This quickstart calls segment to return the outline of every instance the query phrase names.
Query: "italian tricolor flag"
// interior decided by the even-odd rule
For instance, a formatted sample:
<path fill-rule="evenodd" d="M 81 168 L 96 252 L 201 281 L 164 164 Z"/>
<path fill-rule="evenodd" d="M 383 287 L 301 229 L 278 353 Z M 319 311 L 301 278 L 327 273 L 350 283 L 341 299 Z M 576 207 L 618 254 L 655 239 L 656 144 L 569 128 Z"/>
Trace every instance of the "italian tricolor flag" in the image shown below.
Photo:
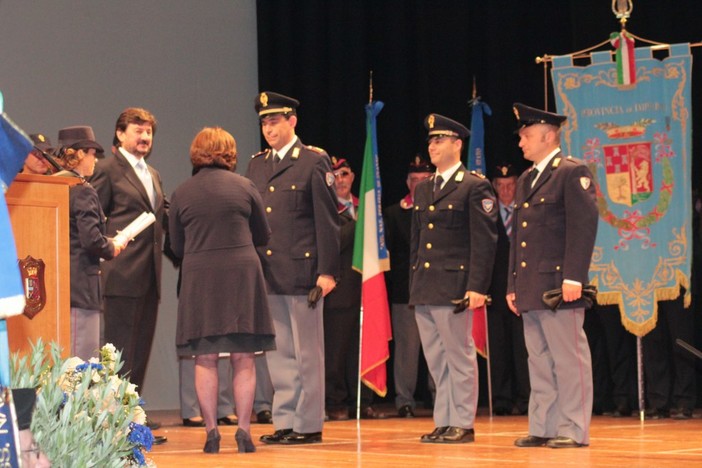
<path fill-rule="evenodd" d="M 362 275 L 361 348 L 361 378 L 364 384 L 381 396 L 385 396 L 387 392 L 387 379 L 385 362 L 389 359 L 389 348 L 388 343 L 391 338 L 391 330 L 389 308 L 384 273 L 390 269 L 389 255 L 387 250 L 381 206 L 381 183 L 379 173 L 376 127 L 376 118 L 383 107 L 383 102 L 373 101 L 366 106 L 366 139 L 359 195 L 359 207 L 354 241 L 353 268 Z"/>
<path fill-rule="evenodd" d="M 610 36 L 610 41 L 616 50 L 617 82 L 620 85 L 630 85 L 636 83 L 635 53 L 634 52 L 634 39 L 624 30 L 619 33 L 612 33 Z"/>

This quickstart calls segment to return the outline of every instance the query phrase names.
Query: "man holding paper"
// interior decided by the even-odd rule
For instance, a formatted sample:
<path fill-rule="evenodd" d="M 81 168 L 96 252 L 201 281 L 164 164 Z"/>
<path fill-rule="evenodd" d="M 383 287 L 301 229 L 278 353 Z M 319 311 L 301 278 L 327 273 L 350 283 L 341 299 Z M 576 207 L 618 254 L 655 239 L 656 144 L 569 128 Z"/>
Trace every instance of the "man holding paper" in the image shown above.
<path fill-rule="evenodd" d="M 98 161 L 91 182 L 97 191 L 103 211 L 107 217 L 107 236 L 116 236 L 131 223 L 141 216 L 147 219 L 152 212 L 156 221 L 134 237 L 120 257 L 103 265 L 103 281 L 105 340 L 122 350 L 122 357 L 125 363 L 122 372 L 129 373 L 129 378 L 142 392 L 146 369 L 154 336 L 160 292 L 163 232 L 167 222 L 168 201 L 164 197 L 160 174 L 145 161 L 151 151 L 153 138 L 156 128 L 156 118 L 148 111 L 141 108 L 126 108 L 117 119 L 113 143 L 115 150 L 113 155 Z"/>

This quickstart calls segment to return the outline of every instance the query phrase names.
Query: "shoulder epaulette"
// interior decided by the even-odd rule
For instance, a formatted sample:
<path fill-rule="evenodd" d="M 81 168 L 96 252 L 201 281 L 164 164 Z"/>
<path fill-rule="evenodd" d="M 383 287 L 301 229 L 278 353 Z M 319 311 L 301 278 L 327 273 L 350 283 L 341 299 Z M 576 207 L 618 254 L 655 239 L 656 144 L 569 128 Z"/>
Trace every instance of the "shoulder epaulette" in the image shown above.
<path fill-rule="evenodd" d="M 263 150 L 251 156 L 252 159 L 263 155 L 267 155 L 271 151 L 269 147 L 268 149 Z"/>
<path fill-rule="evenodd" d="M 484 179 L 486 178 L 486 176 L 474 170 L 471 170 L 470 173 L 471 174 L 479 178 Z"/>
<path fill-rule="evenodd" d="M 327 152 L 321 148 L 315 146 L 307 145 L 306 144 L 306 148 L 310 150 L 319 154 L 324 154 Z"/>

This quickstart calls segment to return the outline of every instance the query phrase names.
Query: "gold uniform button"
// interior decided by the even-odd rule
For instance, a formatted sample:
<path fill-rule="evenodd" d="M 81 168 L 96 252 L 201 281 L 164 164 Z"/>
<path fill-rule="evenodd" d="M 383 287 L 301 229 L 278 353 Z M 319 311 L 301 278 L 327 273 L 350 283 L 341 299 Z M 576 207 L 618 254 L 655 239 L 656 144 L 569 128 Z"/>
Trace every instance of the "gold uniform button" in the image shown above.
<path fill-rule="evenodd" d="M 522 222 L 522 227 L 527 227 L 528 223 L 525 221 Z"/>
<path fill-rule="evenodd" d="M 430 267 L 430 263 L 429 262 L 425 262 L 424 264 L 424 268 L 428 269 Z"/>
<path fill-rule="evenodd" d="M 291 187 L 292 190 L 296 190 L 296 185 L 293 184 Z"/>
<path fill-rule="evenodd" d="M 426 247 L 428 250 L 432 249 L 432 244 L 430 243 L 428 243 L 427 242 Z"/>
<path fill-rule="evenodd" d="M 433 228 L 434 230 L 434 225 L 433 223 L 429 223 L 428 225 L 428 229 L 432 230 Z"/>
<path fill-rule="evenodd" d="M 558 265 L 556 268 L 557 271 L 560 271 L 561 269 L 560 265 L 559 267 Z"/>
<path fill-rule="evenodd" d="M 466 269 L 465 268 L 464 265 L 460 265 L 459 269 L 462 270 Z"/>
<path fill-rule="evenodd" d="M 306 257 L 304 258 L 309 258 L 310 256 L 310 252 L 305 252 L 304 256 Z"/>
<path fill-rule="evenodd" d="M 524 202 L 523 206 L 524 208 L 528 208 L 529 207 L 529 203 L 528 202 Z"/>
<path fill-rule="evenodd" d="M 541 198 L 540 201 L 542 203 L 546 202 L 545 201 L 545 198 Z"/>
<path fill-rule="evenodd" d="M 521 262 L 521 267 L 524 268 L 527 266 L 526 262 L 522 261 L 524 262 Z"/>
<path fill-rule="evenodd" d="M 275 187 L 274 186 L 270 186 L 269 188 L 269 192 L 273 192 L 275 191 Z"/>
<path fill-rule="evenodd" d="M 270 207 L 266 207 L 266 211 L 267 213 L 271 213 L 272 212 L 272 208 L 269 206 Z"/>
<path fill-rule="evenodd" d="M 267 257 L 268 256 L 271 256 L 272 254 L 272 252 L 269 248 L 266 252 Z"/>
<path fill-rule="evenodd" d="M 448 209 L 453 209 L 453 205 L 451 204 L 449 204 L 448 207 Z"/>
<path fill-rule="evenodd" d="M 431 212 L 435 211 L 435 207 L 434 205 L 430 205 L 429 207 L 429 211 L 433 211 Z"/>
<path fill-rule="evenodd" d="M 525 248 L 527 245 L 528 244 L 524 241 L 521 242 L 521 247 Z"/>
<path fill-rule="evenodd" d="M 416 212 L 417 211 L 419 210 L 419 206 L 416 206 L 414 207 Z"/>

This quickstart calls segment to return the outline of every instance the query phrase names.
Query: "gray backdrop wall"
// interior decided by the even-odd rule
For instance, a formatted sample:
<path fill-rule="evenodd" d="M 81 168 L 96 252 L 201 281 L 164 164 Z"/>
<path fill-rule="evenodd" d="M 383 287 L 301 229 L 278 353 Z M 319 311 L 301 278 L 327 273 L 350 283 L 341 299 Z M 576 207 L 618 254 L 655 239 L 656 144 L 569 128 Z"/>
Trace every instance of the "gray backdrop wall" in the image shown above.
<path fill-rule="evenodd" d="M 260 141 L 257 120 L 251 103 L 258 90 L 255 0 L 152 0 L 148 1 L 42 0 L 0 0 L 0 90 L 4 95 L 5 111 L 26 133 L 44 132 L 56 143 L 58 128 L 75 125 L 92 125 L 101 144 L 109 149 L 117 115 L 127 106 L 145 107 L 154 113 L 159 122 L 150 163 L 161 172 L 167 194 L 190 175 L 189 146 L 194 135 L 204 126 L 220 125 L 237 138 L 240 172 L 244 171 L 249 156 L 259 150 Z M 140 389 L 148 410 L 178 408 L 178 375 L 174 341 L 177 301 L 175 291 L 177 274 L 168 261 L 164 261 L 163 288 L 157 331 L 144 389 Z"/>

